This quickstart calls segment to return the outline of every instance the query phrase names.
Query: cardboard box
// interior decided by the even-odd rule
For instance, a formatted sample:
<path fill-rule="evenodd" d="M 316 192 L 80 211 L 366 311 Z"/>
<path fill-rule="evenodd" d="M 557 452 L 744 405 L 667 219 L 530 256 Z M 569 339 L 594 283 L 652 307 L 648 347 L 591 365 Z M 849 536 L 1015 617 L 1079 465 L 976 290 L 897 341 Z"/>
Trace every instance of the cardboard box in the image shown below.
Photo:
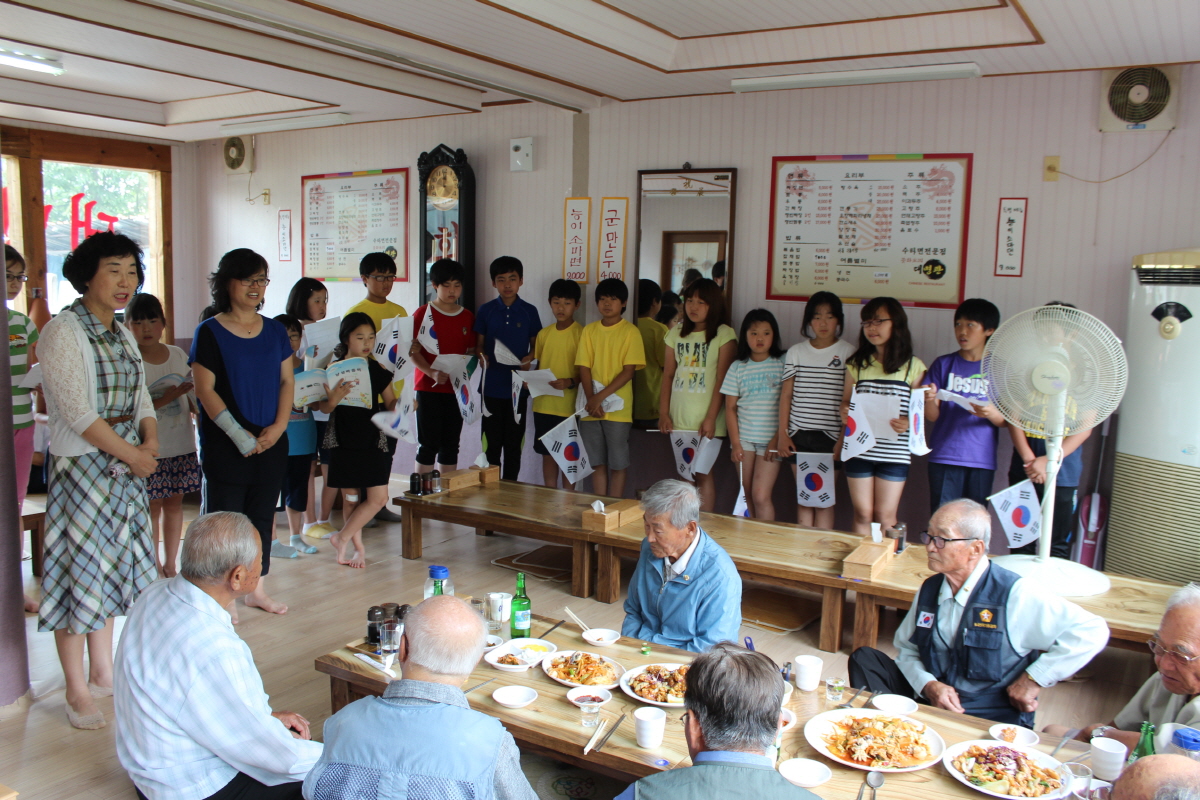
<path fill-rule="evenodd" d="M 479 483 L 486 484 L 501 480 L 501 473 L 500 466 L 496 465 L 491 465 L 486 468 L 482 468 L 475 466 L 471 466 L 470 469 L 479 473 L 480 478 Z"/>
<path fill-rule="evenodd" d="M 868 538 L 846 557 L 843 566 L 842 575 L 847 578 L 863 580 L 873 580 L 887 567 L 894 554 L 895 541 L 885 540 L 877 544 Z"/>
<path fill-rule="evenodd" d="M 447 471 L 441 474 L 441 483 L 444 491 L 450 491 L 480 484 L 480 470 L 461 469 Z"/>

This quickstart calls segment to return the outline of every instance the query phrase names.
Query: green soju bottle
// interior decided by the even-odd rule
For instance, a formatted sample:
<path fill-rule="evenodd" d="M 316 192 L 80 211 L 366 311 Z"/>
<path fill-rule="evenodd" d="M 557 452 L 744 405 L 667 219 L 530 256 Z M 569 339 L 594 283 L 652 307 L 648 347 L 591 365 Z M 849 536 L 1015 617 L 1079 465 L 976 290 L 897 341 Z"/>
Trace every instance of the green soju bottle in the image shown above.
<path fill-rule="evenodd" d="M 529 637 L 531 624 L 531 601 L 526 593 L 525 584 L 525 574 L 519 571 L 516 578 L 516 592 L 511 602 L 511 638 Z"/>
<path fill-rule="evenodd" d="M 1137 759 L 1147 756 L 1155 755 L 1154 735 L 1155 731 L 1155 726 L 1145 720 L 1141 726 L 1140 736 L 1139 741 L 1127 760 L 1127 765 L 1134 763 Z"/>
<path fill-rule="evenodd" d="M 439 596 L 444 594 L 443 583 L 443 579 L 434 579 L 432 596 Z"/>

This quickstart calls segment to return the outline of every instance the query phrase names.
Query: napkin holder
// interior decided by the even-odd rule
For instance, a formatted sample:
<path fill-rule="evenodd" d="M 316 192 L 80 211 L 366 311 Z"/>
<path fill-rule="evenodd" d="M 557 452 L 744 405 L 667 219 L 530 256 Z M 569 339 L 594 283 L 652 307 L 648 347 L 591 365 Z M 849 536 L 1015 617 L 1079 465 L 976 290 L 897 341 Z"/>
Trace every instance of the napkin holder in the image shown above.
<path fill-rule="evenodd" d="M 643 515 L 642 507 L 637 500 L 620 500 L 606 504 L 604 512 L 597 512 L 589 508 L 583 511 L 581 525 L 583 529 L 592 531 L 603 532 L 610 531 L 622 526 L 641 519 Z"/>
<path fill-rule="evenodd" d="M 469 469 L 478 473 L 479 477 L 479 483 L 484 484 L 488 484 L 501 480 L 501 470 L 499 465 L 490 465 L 484 468 L 472 465 Z"/>
<path fill-rule="evenodd" d="M 441 473 L 441 483 L 443 491 L 452 491 L 480 484 L 480 470 L 472 469 L 458 469 L 448 471 Z"/>
<path fill-rule="evenodd" d="M 874 580 L 890 563 L 895 554 L 896 539 L 885 539 L 880 542 L 873 542 L 869 536 L 864 538 L 863 542 L 845 558 L 842 571 L 843 577 L 859 580 Z"/>

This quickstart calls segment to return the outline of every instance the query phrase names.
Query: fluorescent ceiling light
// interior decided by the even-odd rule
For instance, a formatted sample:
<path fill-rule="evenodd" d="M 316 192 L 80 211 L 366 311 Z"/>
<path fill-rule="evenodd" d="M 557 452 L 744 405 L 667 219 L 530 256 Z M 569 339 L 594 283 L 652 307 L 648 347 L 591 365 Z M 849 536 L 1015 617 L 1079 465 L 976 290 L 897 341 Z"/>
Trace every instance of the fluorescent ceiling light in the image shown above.
<path fill-rule="evenodd" d="M 13 67 L 50 74 L 56 76 L 63 74 L 65 70 L 61 62 L 53 58 L 4 48 L 0 48 L 0 65 Z"/>
<path fill-rule="evenodd" d="M 331 113 L 325 114 L 275 119 L 253 122 L 243 122 L 220 125 L 220 133 L 224 136 L 234 136 L 342 125 L 350 121 L 351 115 L 347 113 Z"/>
<path fill-rule="evenodd" d="M 980 77 L 981 71 L 976 63 L 962 63 L 813 73 L 755 78 L 740 78 L 731 80 L 732 89 L 736 92 L 762 91 L 807 88 L 933 80 L 971 78 Z"/>

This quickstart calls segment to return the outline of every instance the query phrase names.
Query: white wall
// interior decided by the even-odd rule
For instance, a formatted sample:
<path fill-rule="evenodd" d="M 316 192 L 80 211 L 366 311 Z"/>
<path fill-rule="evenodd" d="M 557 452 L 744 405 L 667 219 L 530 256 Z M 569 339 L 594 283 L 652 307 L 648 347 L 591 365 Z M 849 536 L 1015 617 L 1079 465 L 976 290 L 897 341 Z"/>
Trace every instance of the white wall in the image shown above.
<path fill-rule="evenodd" d="M 661 268 L 664 231 L 727 231 L 729 223 L 729 200 L 723 197 L 657 196 L 643 199 L 640 207 L 641 223 L 641 242 L 638 266 L 638 276 L 662 283 Z M 635 290 L 631 280 L 631 291 Z M 664 290 L 671 287 L 663 286 Z"/>

